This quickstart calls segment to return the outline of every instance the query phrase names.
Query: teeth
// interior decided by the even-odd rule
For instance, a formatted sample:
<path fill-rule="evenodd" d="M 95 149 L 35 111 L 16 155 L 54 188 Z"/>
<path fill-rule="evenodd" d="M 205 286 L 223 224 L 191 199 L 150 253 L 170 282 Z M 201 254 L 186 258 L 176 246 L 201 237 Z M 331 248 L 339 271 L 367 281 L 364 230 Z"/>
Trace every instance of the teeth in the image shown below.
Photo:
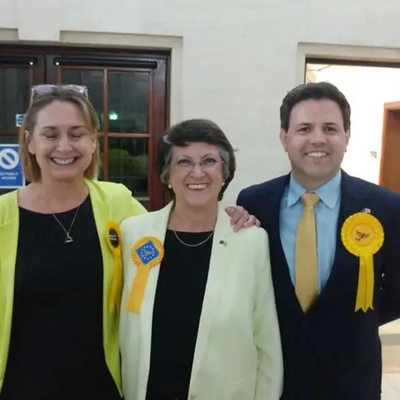
<path fill-rule="evenodd" d="M 208 184 L 189 184 L 188 187 L 190 189 L 203 189 L 207 188 Z"/>
<path fill-rule="evenodd" d="M 59 158 L 52 158 L 52 159 L 56 164 L 65 165 L 72 164 L 70 163 L 74 162 L 74 158 L 63 159 Z"/>
<path fill-rule="evenodd" d="M 327 153 L 323 152 L 311 152 L 306 154 L 310 157 L 319 158 L 327 156 Z"/>

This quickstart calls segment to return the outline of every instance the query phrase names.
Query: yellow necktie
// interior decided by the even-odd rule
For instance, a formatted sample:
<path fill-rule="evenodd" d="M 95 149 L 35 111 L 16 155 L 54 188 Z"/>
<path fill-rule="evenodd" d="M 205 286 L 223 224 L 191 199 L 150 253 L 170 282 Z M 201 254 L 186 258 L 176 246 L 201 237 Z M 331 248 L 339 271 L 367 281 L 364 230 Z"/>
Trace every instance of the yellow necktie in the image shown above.
<path fill-rule="evenodd" d="M 302 196 L 304 207 L 303 214 L 298 227 L 296 242 L 295 281 L 295 291 L 300 304 L 305 313 L 318 295 L 318 270 L 317 243 L 316 224 L 314 206 L 320 199 L 318 195 L 314 193 L 304 193 Z"/>

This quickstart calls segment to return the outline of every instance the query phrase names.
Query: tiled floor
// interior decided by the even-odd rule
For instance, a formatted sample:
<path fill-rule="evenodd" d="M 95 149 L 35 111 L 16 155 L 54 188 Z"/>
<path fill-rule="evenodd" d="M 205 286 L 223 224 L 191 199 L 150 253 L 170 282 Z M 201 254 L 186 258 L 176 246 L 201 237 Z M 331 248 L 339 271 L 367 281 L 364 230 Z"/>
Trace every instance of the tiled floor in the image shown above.
<path fill-rule="evenodd" d="M 400 374 L 392 373 L 387 373 L 383 375 L 382 390 L 382 400 L 399 400 L 400 398 Z"/>
<path fill-rule="evenodd" d="M 383 373 L 384 371 L 382 382 L 382 400 L 400 400 L 400 320 L 399 320 L 381 327 L 380 331 L 381 335 L 383 359 Z"/>

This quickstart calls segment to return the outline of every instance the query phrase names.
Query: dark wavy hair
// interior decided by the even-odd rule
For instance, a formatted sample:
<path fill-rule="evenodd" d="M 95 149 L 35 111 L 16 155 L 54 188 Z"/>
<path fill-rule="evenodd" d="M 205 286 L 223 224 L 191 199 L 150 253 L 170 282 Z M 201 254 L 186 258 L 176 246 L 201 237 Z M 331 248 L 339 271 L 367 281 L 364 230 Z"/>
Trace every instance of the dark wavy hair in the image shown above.
<path fill-rule="evenodd" d="M 346 131 L 350 129 L 351 108 L 344 94 L 334 85 L 328 82 L 319 82 L 317 83 L 310 83 L 302 84 L 296 87 L 289 92 L 287 94 L 284 98 L 280 110 L 280 119 L 281 129 L 287 132 L 289 128 L 291 112 L 294 106 L 300 102 L 312 99 L 313 100 L 318 100 L 327 99 L 337 103 L 341 111 L 343 119 L 344 130 Z"/>

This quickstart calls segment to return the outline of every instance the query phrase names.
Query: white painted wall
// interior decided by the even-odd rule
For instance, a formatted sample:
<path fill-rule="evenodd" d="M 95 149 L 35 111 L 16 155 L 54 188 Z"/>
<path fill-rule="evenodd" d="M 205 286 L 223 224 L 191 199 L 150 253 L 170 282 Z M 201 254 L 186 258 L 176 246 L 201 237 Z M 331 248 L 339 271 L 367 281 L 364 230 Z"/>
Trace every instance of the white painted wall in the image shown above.
<path fill-rule="evenodd" d="M 140 44 L 155 47 L 173 47 L 173 57 L 171 119 L 175 122 L 183 118 L 206 117 L 213 119 L 226 130 L 238 152 L 238 173 L 228 192 L 227 201 L 233 203 L 239 189 L 247 185 L 271 178 L 288 170 L 288 163 L 278 140 L 279 125 L 278 108 L 285 93 L 303 80 L 305 55 L 335 55 L 341 57 L 353 57 L 400 60 L 400 38 L 398 34 L 398 23 L 400 15 L 400 2 L 389 0 L 337 0 L 333 2 L 325 0 L 142 0 L 34 0 L 0 0 L 0 40 L 18 40 L 24 42 L 53 42 L 80 44 L 95 44 L 111 46 L 134 46 Z"/>

